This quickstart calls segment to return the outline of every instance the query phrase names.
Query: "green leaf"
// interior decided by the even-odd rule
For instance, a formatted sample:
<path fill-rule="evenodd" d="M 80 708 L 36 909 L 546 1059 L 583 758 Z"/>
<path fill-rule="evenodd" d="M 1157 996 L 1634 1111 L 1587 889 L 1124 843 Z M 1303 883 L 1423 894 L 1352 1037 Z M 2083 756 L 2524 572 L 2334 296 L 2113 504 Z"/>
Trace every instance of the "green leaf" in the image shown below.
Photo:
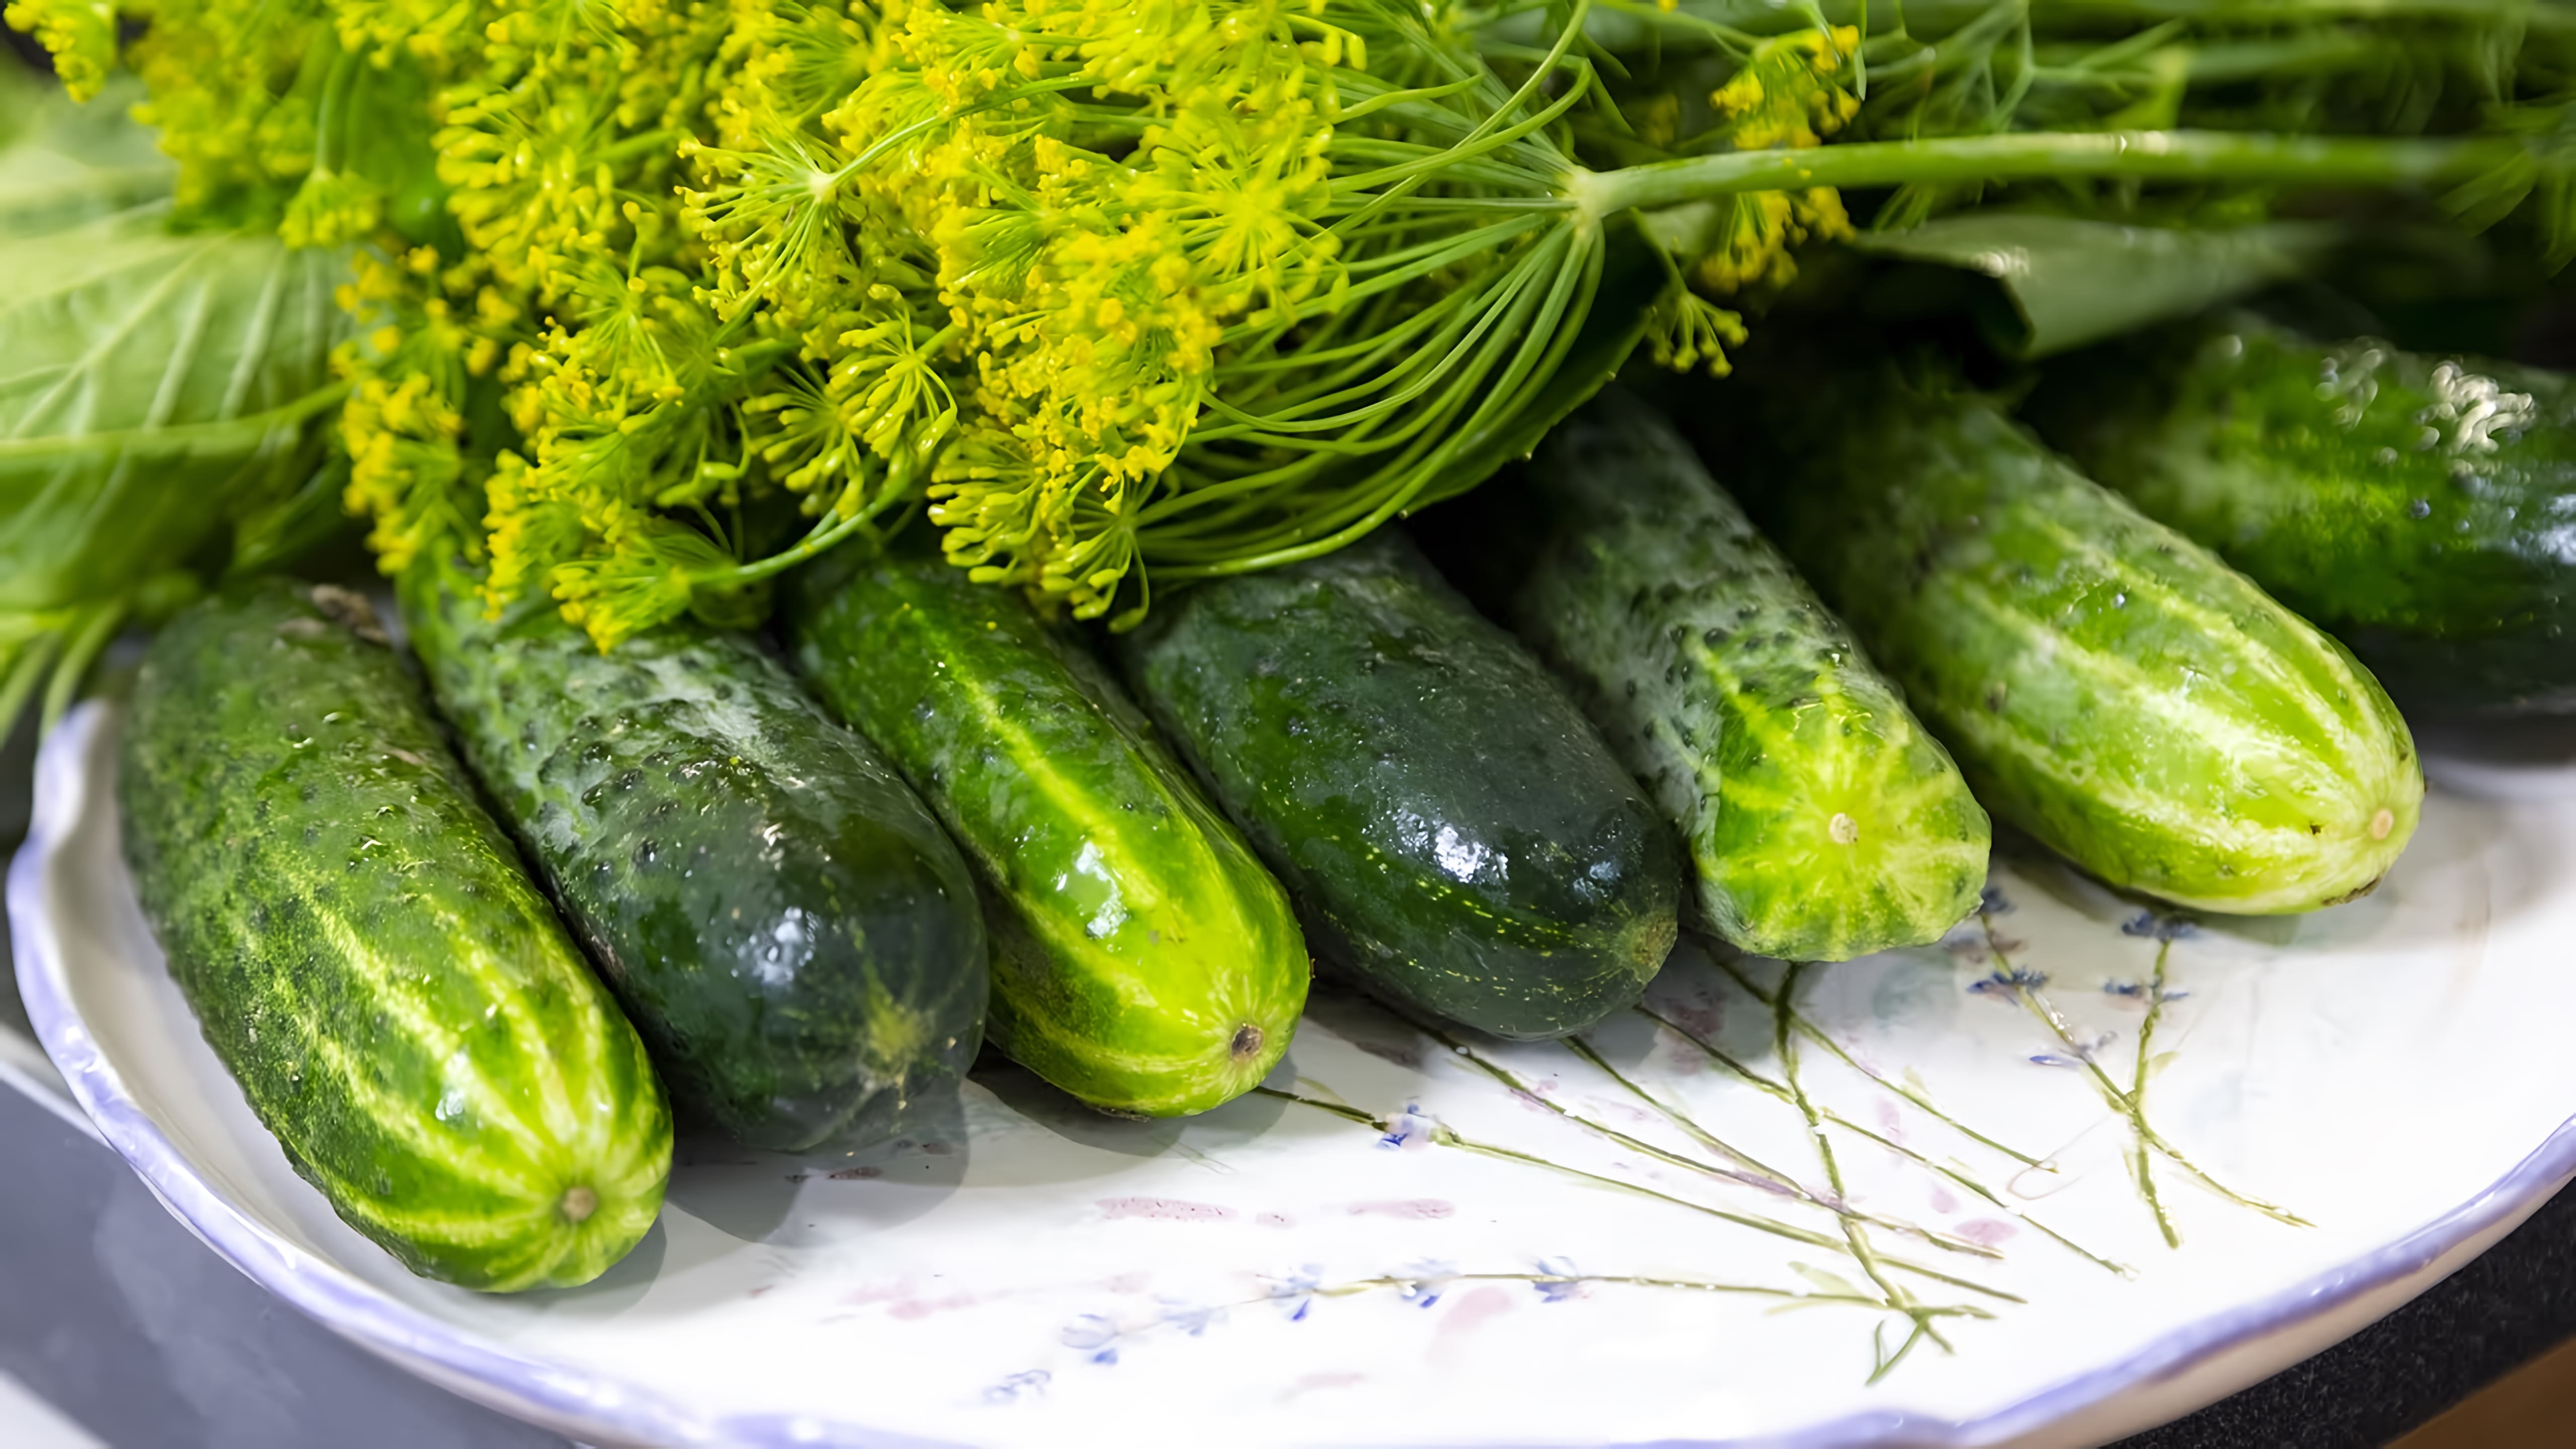
<path fill-rule="evenodd" d="M 224 548 L 228 523 L 246 522 L 248 540 L 276 549 L 291 518 L 301 539 L 337 497 L 289 510 L 322 448 L 319 423 L 339 396 L 328 358 L 348 326 L 334 294 L 349 272 L 343 252 L 291 253 L 268 234 L 174 234 L 167 228 L 172 167 L 127 113 L 138 92 L 120 76 L 96 102 L 76 107 L 57 90 L 5 71 L 0 83 L 0 295 L 0 733 L 39 697 L 49 720 L 60 715 L 117 627 L 161 613 Z"/>
<path fill-rule="evenodd" d="M 1965 270 L 1991 280 L 1995 289 L 1979 299 L 1976 313 L 1992 344 L 2009 355 L 2035 359 L 2193 313 L 2304 271 L 2337 243 L 2339 230 L 2319 223 L 2273 223 L 2222 230 L 2151 227 L 2037 214 L 1972 212 L 1946 217 L 1906 231 L 1862 234 L 1847 244 L 1874 255 Z"/>
<path fill-rule="evenodd" d="M 288 250 L 272 238 L 238 233 L 170 234 L 154 207 L 51 234 L 0 239 L 0 432 L 0 611 L 36 611 L 115 595 L 206 548 L 229 518 L 292 492 L 310 473 L 305 430 L 338 399 L 328 359 L 347 322 L 333 295 L 348 273 L 343 253 Z"/>
<path fill-rule="evenodd" d="M 58 89 L 0 61 L 0 132 L 8 142 L 0 152 L 0 239 L 38 234 L 80 224 L 167 197 L 175 168 L 156 148 L 153 132 L 128 120 L 126 112 L 141 96 L 139 82 L 117 76 L 98 99 L 85 104 L 72 102 Z"/>

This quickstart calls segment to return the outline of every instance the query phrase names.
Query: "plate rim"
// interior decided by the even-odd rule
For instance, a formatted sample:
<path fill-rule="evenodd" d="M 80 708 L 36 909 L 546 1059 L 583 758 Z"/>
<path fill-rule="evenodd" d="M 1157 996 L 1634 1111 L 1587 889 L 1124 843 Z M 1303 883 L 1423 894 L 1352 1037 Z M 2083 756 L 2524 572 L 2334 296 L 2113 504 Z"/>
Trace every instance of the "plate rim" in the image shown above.
<path fill-rule="evenodd" d="M 87 802 L 93 783 L 85 767 L 96 735 L 116 719 L 113 703 L 94 699 L 75 708 L 40 746 L 31 827 L 6 872 L 6 903 L 21 995 L 40 1044 L 99 1133 L 184 1226 L 240 1272 L 327 1328 L 423 1376 L 477 1387 L 491 1406 L 549 1426 L 619 1441 L 653 1445 L 798 1446 L 964 1446 L 803 1413 L 707 1416 L 603 1374 L 517 1353 L 375 1288 L 355 1275 L 284 1240 L 204 1180 L 137 1103 L 73 1006 L 60 941 L 45 901 L 45 882 Z M 2141 1386 L 2173 1377 L 2230 1350 L 2334 1312 L 2362 1295 L 2402 1282 L 2507 1218 L 2529 1212 L 2576 1174 L 2576 1116 L 2571 1116 L 2505 1174 L 2461 1203 L 2391 1242 L 2271 1295 L 2193 1320 L 2113 1362 L 2066 1377 L 1986 1414 L 1958 1419 L 1899 1408 L 1872 1409 L 1780 1432 L 1733 1439 L 1661 1439 L 1672 1449 L 1895 1449 L 1898 1445 L 1966 1449 L 2025 1436 Z"/>

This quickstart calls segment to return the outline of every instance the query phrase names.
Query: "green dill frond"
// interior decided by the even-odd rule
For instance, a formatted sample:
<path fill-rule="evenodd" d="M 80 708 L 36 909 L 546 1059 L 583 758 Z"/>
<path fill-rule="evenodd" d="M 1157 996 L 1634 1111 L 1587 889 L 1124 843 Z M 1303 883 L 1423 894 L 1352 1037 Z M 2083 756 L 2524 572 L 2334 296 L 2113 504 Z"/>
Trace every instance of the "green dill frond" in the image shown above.
<path fill-rule="evenodd" d="M 1508 439 L 1562 411 L 1565 366 L 1631 228 L 1662 255 L 1671 282 L 1644 321 L 1650 351 L 1669 366 L 1723 370 L 1744 326 L 1723 300 L 1785 284 L 1802 249 L 1848 233 L 1847 191 L 1883 191 L 1866 223 L 1891 227 L 1997 195 L 2115 209 L 2168 182 L 2208 205 L 2258 213 L 2275 189 L 2311 182 L 2435 188 L 2471 223 L 2534 210 L 2556 258 L 2576 254 L 2576 27 L 2555 7 L 2477 0 L 2421 8 L 2228 0 L 2071 7 L 1998 0 L 1914 11 L 1747 0 L 1598 0 L 1478 9 L 1429 0 L 145 0 L 115 12 L 20 0 L 9 10 L 89 78 L 113 62 L 119 14 L 147 22 L 120 58 L 143 75 L 191 217 L 263 217 L 299 243 L 362 241 L 346 300 L 361 336 L 341 353 L 349 495 L 388 569 L 437 550 L 483 560 L 492 604 L 544 590 L 607 646 L 682 610 L 736 618 L 777 571 L 920 512 L 956 564 L 1081 616 L 1133 620 L 1151 584 L 1261 568 L 1333 550 L 1428 500 L 1473 484 Z M 784 496 L 813 520 L 804 538 L 764 553 L 740 517 Z"/>

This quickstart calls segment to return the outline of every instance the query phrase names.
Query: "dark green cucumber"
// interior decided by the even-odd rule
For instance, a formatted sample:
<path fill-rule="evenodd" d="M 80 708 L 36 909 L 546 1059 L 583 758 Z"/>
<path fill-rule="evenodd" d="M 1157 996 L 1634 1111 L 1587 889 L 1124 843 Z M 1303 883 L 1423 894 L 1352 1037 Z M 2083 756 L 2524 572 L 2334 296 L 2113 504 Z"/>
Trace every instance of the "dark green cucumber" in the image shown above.
<path fill-rule="evenodd" d="M 671 1160 L 671 1118 L 644 1051 L 475 794 L 412 678 L 356 595 L 271 581 L 233 588 L 183 614 L 154 641 L 136 682 L 119 775 L 125 846 L 143 906 L 206 1038 L 297 1171 L 324 1193 L 342 1218 L 418 1273 L 486 1291 L 581 1284 L 624 1255 L 655 1219 Z"/>
<path fill-rule="evenodd" d="M 1162 602 L 1121 647 L 1139 696 L 1290 888 L 1315 948 L 1394 1001 L 1499 1035 L 1532 1039 L 1572 1032 L 1635 1000 L 1674 944 L 1680 859 L 1668 826 L 1535 658 L 1464 604 L 1399 535 L 1387 533 L 1310 563 L 1204 583 Z"/>
<path fill-rule="evenodd" d="M 1831 961 L 1937 940 L 1975 908 L 1987 873 L 1989 822 L 1944 748 L 1925 731 L 1855 641 L 1719 487 L 1664 416 L 1629 397 L 1611 392 L 1558 428 L 1524 471 L 1537 505 L 1528 523 L 1546 539 L 1511 600 L 1514 626 L 1553 668 L 1686 841 L 1696 868 L 1697 901 L 1706 924 L 1735 947 L 1764 956 Z"/>
<path fill-rule="evenodd" d="M 2251 316 L 2240 315 L 2054 363 L 2028 414 L 2048 438 L 2151 515 L 2209 547 L 2292 608 L 2345 641 L 2404 704 L 2439 709 L 2576 709 L 2576 551 L 2566 540 L 2576 517 L 2576 384 L 2567 375 L 2491 362 L 2407 353 L 2375 339 L 2320 344 Z"/>
<path fill-rule="evenodd" d="M 476 769 L 653 1052 L 678 1104 L 751 1145 L 788 1151 L 888 1133 L 907 1102 L 955 1087 L 978 1048 L 987 986 L 986 942 L 966 865 L 919 799 L 868 744 L 828 718 L 783 666 L 744 636 L 678 621 L 602 653 L 542 600 L 491 623 L 461 576 L 424 564 L 404 578 L 404 613 L 436 694 Z"/>
<path fill-rule="evenodd" d="M 1894 367 L 1764 366 L 1761 382 L 1715 394 L 1759 441 L 1728 456 L 1781 484 L 1764 505 L 1779 540 L 1951 747 L 1985 805 L 2109 882 L 2189 905 L 2246 914 L 2309 910 L 2369 889 L 2396 857 L 2415 826 L 2424 783 L 2407 728 L 2382 690 L 2348 653 L 2210 554 L 2078 473 L 1986 401 L 1938 378 L 1902 378 Z"/>
<path fill-rule="evenodd" d="M 1258 1085 L 1285 1052 L 1306 996 L 1309 957 L 1284 891 L 1152 736 L 1149 723 L 1085 651 L 1045 625 L 1018 593 L 981 585 L 936 558 L 886 558 L 802 579 L 788 607 L 800 666 L 828 701 L 889 753 L 965 847 L 987 892 L 997 952 L 991 1034 L 1003 1051 L 1077 1098 L 1113 1112 L 1160 1116 L 1206 1111 Z"/>

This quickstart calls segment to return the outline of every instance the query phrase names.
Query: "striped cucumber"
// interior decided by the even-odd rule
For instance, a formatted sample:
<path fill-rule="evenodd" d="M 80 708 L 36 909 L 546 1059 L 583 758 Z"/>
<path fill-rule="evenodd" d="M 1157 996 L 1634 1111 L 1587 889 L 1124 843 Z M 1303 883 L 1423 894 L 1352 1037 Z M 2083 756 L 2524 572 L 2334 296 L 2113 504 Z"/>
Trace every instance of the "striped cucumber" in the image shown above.
<path fill-rule="evenodd" d="M 184 614 L 155 639 L 136 682 L 119 771 L 125 843 L 144 909 L 208 1041 L 297 1171 L 323 1192 L 343 1219 L 418 1273 L 483 1290 L 582 1284 L 624 1255 L 654 1221 L 671 1161 L 671 1120 L 644 1050 L 477 799 L 413 679 L 354 594 L 270 581 L 235 587 Z"/>
<path fill-rule="evenodd" d="M 832 704 L 891 755 L 965 847 L 988 895 L 997 949 L 991 1035 L 1004 1052 L 1087 1104 L 1119 1113 L 1164 1116 L 1206 1111 L 1256 1086 L 1285 1053 L 1306 995 L 1309 960 L 1285 892 L 1153 737 L 1149 723 L 1085 650 L 1039 620 L 1019 593 L 971 583 L 965 572 L 932 558 L 891 557 L 800 576 L 788 606 L 800 666 Z"/>
<path fill-rule="evenodd" d="M 2211 555 L 2076 472 L 1984 400 L 1937 376 L 1905 377 L 1895 369 L 1771 366 L 1756 385 L 1728 384 L 1728 419 L 1745 430 L 1732 457 L 1778 485 L 1762 505 L 1779 539 L 1953 750 L 1985 805 L 2107 881 L 2190 906 L 2240 913 L 2285 913 L 2331 904 L 2372 887 L 2415 827 L 2424 781 L 2407 727 L 2373 678 L 2344 650 Z"/>
<path fill-rule="evenodd" d="M 404 578 L 404 613 L 434 689 L 472 764 L 648 1044 L 678 1106 L 750 1145 L 784 1151 L 891 1136 L 910 1102 L 955 1088 L 979 1046 L 987 986 L 986 941 L 966 864 L 919 799 L 869 745 L 827 717 L 781 662 L 741 635 L 678 620 L 601 653 L 543 598 L 489 622 L 468 578 L 423 561 Z"/>
<path fill-rule="evenodd" d="M 1122 645 L 1139 696 L 1291 890 L 1316 950 L 1392 1001 L 1498 1035 L 1533 1039 L 1573 1032 L 1636 1000 L 1675 942 L 1679 854 L 1667 825 L 1539 662 L 1452 592 L 1399 534 L 1387 532 L 1311 562 L 1199 584 L 1166 601 Z"/>
<path fill-rule="evenodd" d="M 1550 663 L 1690 846 L 1703 920 L 1730 944 L 1760 955 L 1826 962 L 1936 940 L 1975 908 L 1986 875 L 1989 821 L 1941 744 L 1928 735 L 1858 645 L 1712 479 L 1667 419 L 1630 397 L 1610 392 L 1554 432 L 1524 472 L 1536 505 L 1526 523 L 1544 540 L 1511 599 L 1515 628 Z"/>
<path fill-rule="evenodd" d="M 2414 354 L 2371 339 L 2324 344 L 2242 313 L 2056 361 L 2025 413 L 2045 435 L 2147 513 L 2211 548 L 2289 606 L 2341 638 L 2408 707 L 2564 710 L 2576 705 L 2576 552 L 2565 541 L 2576 518 L 2576 378 L 2502 363 Z"/>

